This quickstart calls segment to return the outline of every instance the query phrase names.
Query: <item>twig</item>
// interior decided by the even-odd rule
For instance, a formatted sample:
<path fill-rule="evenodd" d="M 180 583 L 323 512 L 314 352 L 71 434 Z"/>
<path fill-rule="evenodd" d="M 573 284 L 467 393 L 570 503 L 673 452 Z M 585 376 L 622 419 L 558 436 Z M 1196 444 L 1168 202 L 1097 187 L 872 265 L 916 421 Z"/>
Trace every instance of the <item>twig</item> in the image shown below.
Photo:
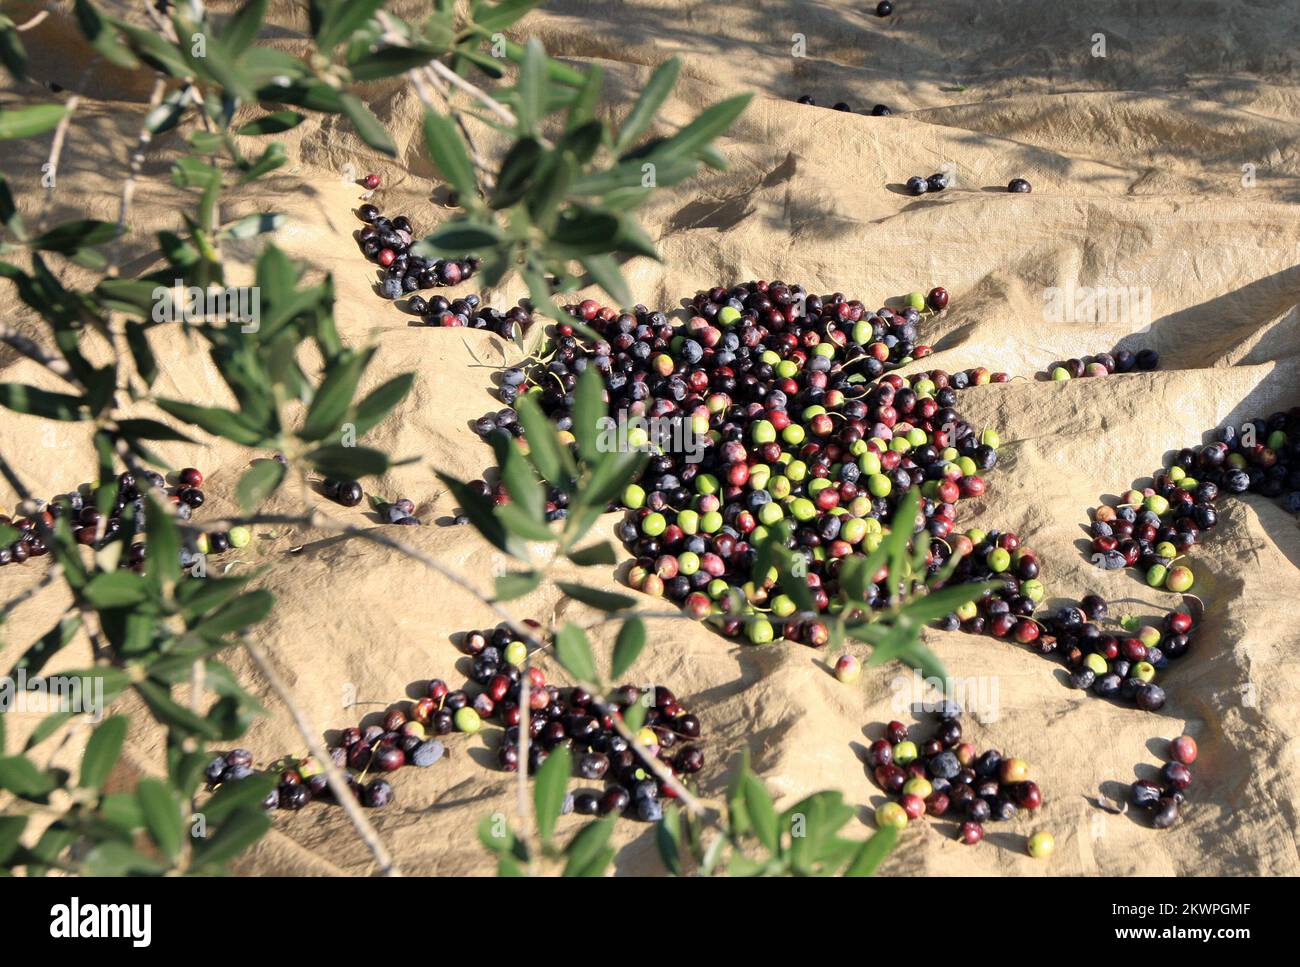
<path fill-rule="evenodd" d="M 451 103 L 449 91 L 427 67 L 409 70 L 408 74 L 420 99 L 429 111 L 438 112 L 425 85 L 426 78 L 450 109 Z M 461 113 L 454 110 L 450 111 L 460 130 L 468 148 L 471 161 L 474 167 L 490 177 L 493 173 L 482 157 Z"/>
<path fill-rule="evenodd" d="M 134 194 L 137 180 L 145 159 L 145 152 L 152 140 L 153 135 L 148 126 L 148 118 L 161 102 L 166 88 L 166 79 L 160 75 L 156 80 L 151 94 L 144 122 L 141 124 L 135 149 L 130 156 L 128 175 L 124 182 L 120 197 L 118 223 L 108 267 L 105 271 L 106 276 L 113 277 L 117 275 L 121 243 Z"/>
<path fill-rule="evenodd" d="M 38 224 L 39 230 L 44 231 L 52 204 L 53 195 L 56 188 L 58 168 L 66 136 L 74 113 L 81 101 L 80 95 L 74 94 L 66 101 L 64 114 L 56 127 L 47 164 L 49 185 L 46 191 Z"/>
<path fill-rule="evenodd" d="M 48 18 L 50 11 L 48 7 L 40 11 L 27 21 L 15 27 L 18 32 L 24 32 L 34 28 Z"/>
<path fill-rule="evenodd" d="M 493 98 L 485 91 L 461 77 L 445 65 L 435 59 L 428 66 L 434 75 L 471 96 L 506 125 L 513 128 L 517 125 L 517 118 L 505 105 Z"/>
<path fill-rule="evenodd" d="M 385 876 L 402 876 L 394 860 L 363 813 L 355 797 L 329 753 L 317 737 L 316 731 L 305 711 L 296 704 L 280 677 L 259 647 L 245 633 L 242 644 L 267 679 L 272 689 L 288 709 L 300 734 L 306 743 L 311 754 L 323 768 L 330 788 L 337 802 L 344 810 L 379 865 L 381 874 Z"/>

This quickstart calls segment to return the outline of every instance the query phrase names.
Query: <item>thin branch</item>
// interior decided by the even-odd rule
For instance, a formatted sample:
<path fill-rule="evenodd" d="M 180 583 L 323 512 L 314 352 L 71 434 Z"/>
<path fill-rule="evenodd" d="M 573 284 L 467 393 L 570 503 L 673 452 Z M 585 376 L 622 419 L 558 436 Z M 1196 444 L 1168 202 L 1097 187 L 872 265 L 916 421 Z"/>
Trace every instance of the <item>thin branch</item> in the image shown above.
<path fill-rule="evenodd" d="M 52 205 L 54 191 L 56 190 L 58 168 L 67 133 L 74 113 L 81 101 L 80 95 L 74 94 L 65 103 L 65 113 L 56 127 L 47 164 L 48 171 L 46 173 L 49 183 L 43 202 L 41 213 L 38 220 L 39 231 L 44 231 Z"/>
<path fill-rule="evenodd" d="M 34 28 L 48 18 L 50 11 L 48 7 L 40 11 L 27 21 L 15 27 L 18 32 L 24 32 Z"/>
<path fill-rule="evenodd" d="M 413 69 L 407 72 L 416 90 L 418 96 L 428 110 L 436 113 L 438 109 L 433 103 L 425 84 L 426 80 L 438 93 L 451 110 L 450 92 L 427 67 Z M 475 168 L 490 178 L 494 173 L 482 157 L 461 113 L 454 110 L 450 111 L 466 143 L 471 161 Z"/>
<path fill-rule="evenodd" d="M 391 855 L 365 816 L 352 791 L 328 751 L 317 737 L 317 733 L 307 714 L 293 699 L 289 691 L 261 649 L 245 634 L 242 641 L 243 646 L 265 676 L 272 689 L 288 709 L 300 734 L 306 743 L 311 754 L 323 768 L 330 788 L 336 801 L 343 809 L 379 865 L 381 874 L 385 876 L 398 876 L 402 875 Z"/>
<path fill-rule="evenodd" d="M 119 203 L 119 215 L 113 248 L 105 275 L 111 277 L 117 276 L 122 237 L 125 233 L 127 221 L 139 173 L 145 160 L 145 152 L 152 140 L 153 135 L 148 126 L 148 118 L 161 102 L 166 88 L 166 79 L 160 75 L 155 81 L 144 120 L 141 125 L 136 145 L 130 157 L 128 176 L 124 182 Z"/>
<path fill-rule="evenodd" d="M 470 95 L 507 126 L 513 128 L 518 125 L 515 115 L 503 104 L 492 97 L 485 91 L 460 76 L 435 58 L 428 66 L 434 75 Z"/>

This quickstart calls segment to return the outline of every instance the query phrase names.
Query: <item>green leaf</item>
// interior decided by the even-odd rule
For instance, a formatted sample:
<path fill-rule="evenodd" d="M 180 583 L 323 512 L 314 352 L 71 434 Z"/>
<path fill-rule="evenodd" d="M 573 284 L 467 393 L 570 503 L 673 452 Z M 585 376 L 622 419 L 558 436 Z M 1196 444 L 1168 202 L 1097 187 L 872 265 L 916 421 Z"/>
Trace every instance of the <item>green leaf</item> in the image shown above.
<path fill-rule="evenodd" d="M 13 20 L 0 13 L 0 63 L 4 64 L 14 80 L 20 82 L 26 80 L 27 54 Z"/>
<path fill-rule="evenodd" d="M 642 134 L 646 131 L 675 85 L 681 69 L 681 60 L 673 56 L 661 64 L 650 77 L 624 123 L 620 126 L 615 148 L 620 153 L 631 147 Z"/>
<path fill-rule="evenodd" d="M 559 744 L 537 771 L 535 778 L 534 800 L 538 833 L 543 842 L 549 844 L 554 834 L 555 826 L 562 809 L 572 768 L 572 757 L 567 747 Z"/>
<path fill-rule="evenodd" d="M 191 72 L 191 68 L 178 49 L 158 32 L 153 29 L 136 26 L 119 19 L 109 18 L 111 23 L 126 37 L 132 50 L 149 65 L 173 77 L 179 78 L 188 76 Z"/>
<path fill-rule="evenodd" d="M 24 755 L 0 757 L 0 788 L 6 789 L 22 798 L 30 800 L 41 800 L 57 787 L 55 779 L 47 773 L 42 772 Z"/>
<path fill-rule="evenodd" d="M 119 758 L 126 735 L 129 720 L 127 716 L 118 714 L 107 718 L 93 732 L 87 742 L 82 760 L 79 785 L 83 788 L 97 791 L 101 789 Z"/>
<path fill-rule="evenodd" d="M 359 438 L 382 421 L 409 393 L 415 381 L 415 373 L 404 373 L 386 382 L 374 390 L 356 406 L 353 419 L 356 434 Z"/>
<path fill-rule="evenodd" d="M 12 233 L 16 238 L 21 239 L 25 237 L 25 230 L 21 215 L 17 207 L 7 181 L 4 177 L 0 175 L 0 223 Z"/>
<path fill-rule="evenodd" d="M 180 420 L 196 425 L 208 433 L 225 438 L 244 446 L 257 446 L 265 437 L 265 431 L 256 427 L 242 414 L 221 408 L 200 406 L 171 399 L 161 398 L 155 401 L 161 409 Z"/>
<path fill-rule="evenodd" d="M 145 579 L 149 586 L 159 597 L 169 593 L 180 579 L 180 534 L 170 514 L 152 492 L 147 499 L 145 508 L 147 545 L 148 551 L 145 563 Z"/>
<path fill-rule="evenodd" d="M 633 298 L 618 262 L 611 254 L 592 254 L 581 257 L 580 261 L 593 281 L 601 287 L 618 306 L 627 306 L 631 304 Z"/>
<path fill-rule="evenodd" d="M 266 14 L 267 0 L 247 0 L 234 15 L 227 20 L 220 34 L 221 45 L 232 55 L 237 57 L 253 43 L 257 36 Z"/>
<path fill-rule="evenodd" d="M 451 491 L 459 506 L 482 536 L 501 551 L 524 560 L 527 556 L 526 546 L 520 540 L 511 534 L 494 510 L 507 511 L 511 505 L 495 508 L 491 501 L 472 490 L 462 482 L 440 471 L 435 471 L 438 477 Z"/>
<path fill-rule="evenodd" d="M 546 542 L 554 542 L 557 536 L 546 523 L 530 514 L 517 503 L 509 503 L 495 508 L 493 513 L 508 532 L 523 541 Z"/>
<path fill-rule="evenodd" d="M 613 455 L 612 459 L 603 460 L 594 470 L 586 488 L 576 495 L 580 505 L 604 510 L 607 504 L 623 491 L 628 484 L 638 477 L 650 457 L 650 453 L 640 450 L 629 450 Z"/>
<path fill-rule="evenodd" d="M 566 864 L 562 875 L 566 877 L 599 876 L 608 864 L 606 857 L 608 843 L 618 817 L 614 814 L 610 814 L 586 826 L 577 833 L 565 849 Z"/>
<path fill-rule="evenodd" d="M 166 871 L 167 867 L 159 861 L 136 850 L 120 840 L 106 840 L 94 847 L 86 856 L 84 863 L 84 872 L 92 876 L 103 877 L 118 877 L 132 875 L 156 876 Z"/>
<path fill-rule="evenodd" d="M 426 111 L 423 126 L 424 139 L 431 159 L 442 177 L 464 198 L 468 200 L 476 196 L 477 190 L 472 164 L 456 126 L 449 118 L 432 111 Z"/>
<path fill-rule="evenodd" d="M 557 632 L 555 646 L 556 658 L 573 679 L 587 683 L 597 683 L 598 679 L 594 657 L 586 636 L 582 629 L 569 621 Z"/>
<path fill-rule="evenodd" d="M 116 236 L 117 227 L 114 223 L 90 219 L 62 223 L 28 243 L 33 248 L 44 251 L 52 251 L 68 254 L 82 248 L 102 244 L 111 240 Z"/>
<path fill-rule="evenodd" d="M 528 394 L 524 394 L 516 401 L 516 410 L 524 432 L 524 437 L 529 447 L 529 458 L 546 481 L 556 486 L 562 486 L 565 482 L 565 471 L 568 454 L 562 448 L 553 426 L 542 411 L 538 402 Z"/>
<path fill-rule="evenodd" d="M 66 108 L 60 105 L 50 104 L 41 104 L 22 108 L 10 109 L 0 109 L 0 140 L 20 139 L 38 136 L 54 129 L 66 113 Z"/>
<path fill-rule="evenodd" d="M 663 817 L 656 826 L 656 846 L 667 871 L 672 875 L 680 875 L 682 870 L 680 857 L 681 839 L 681 817 L 676 805 L 670 804 L 664 811 Z"/>
<path fill-rule="evenodd" d="M 209 611 L 219 607 L 233 598 L 255 575 L 248 574 L 229 577 L 219 577 L 211 576 L 200 581 L 191 581 L 183 582 L 178 589 L 177 596 L 182 605 L 182 614 L 187 620 L 192 621 Z"/>
<path fill-rule="evenodd" d="M 498 814 L 484 816 L 477 826 L 477 833 L 480 843 L 491 852 L 501 855 L 518 854 L 521 845 L 502 817 Z M 497 835 L 498 827 L 502 829 L 502 835 Z"/>
<path fill-rule="evenodd" d="M 618 217 L 612 213 L 585 206 L 574 205 L 565 211 L 550 236 L 554 243 L 567 255 L 574 257 L 605 254 L 619 234 L 621 225 Z"/>
<path fill-rule="evenodd" d="M 530 593 L 538 587 L 541 577 L 535 570 L 525 572 L 513 572 L 498 576 L 495 580 L 495 597 L 497 601 L 509 601 L 523 596 Z"/>
<path fill-rule="evenodd" d="M 100 805 L 100 814 L 106 823 L 122 832 L 130 834 L 143 827 L 144 823 L 136 798 L 130 792 L 119 792 L 103 796 Z"/>
<path fill-rule="evenodd" d="M 543 0 L 502 0 L 502 2 L 474 11 L 473 16 L 475 24 L 486 32 L 499 32 L 513 25 L 531 10 L 540 4 Z"/>
<path fill-rule="evenodd" d="M 611 667 L 611 677 L 615 680 L 621 679 L 638 659 L 646 644 L 647 636 L 645 625 L 641 617 L 631 616 L 624 621 L 619 630 L 613 652 Z"/>
<path fill-rule="evenodd" d="M 906 602 L 901 609 L 902 613 L 919 625 L 945 616 L 967 602 L 977 601 L 985 591 L 995 590 L 1005 586 L 1003 581 L 987 581 L 946 587 Z"/>
<path fill-rule="evenodd" d="M 194 851 L 194 863 L 196 867 L 223 866 L 259 840 L 271 828 L 271 821 L 268 815 L 259 807 L 238 809 L 227 822 L 223 823 L 214 836 L 196 843 Z"/>
<path fill-rule="evenodd" d="M 747 771 L 744 777 L 742 789 L 746 812 L 752 825 L 754 834 L 769 852 L 776 854 L 780 847 L 780 835 L 777 815 L 770 795 L 757 776 Z"/>
<path fill-rule="evenodd" d="M 322 475 L 332 478 L 354 480 L 367 476 L 377 476 L 386 472 L 389 466 L 388 456 L 380 451 L 371 448 L 355 446 L 349 447 L 336 444 L 331 444 L 315 449 L 305 456 Z"/>
<path fill-rule="evenodd" d="M 48 391 L 20 383 L 0 383 L 0 405 L 20 413 L 64 421 L 80 421 L 86 419 L 88 414 L 84 412 L 86 401 L 81 397 Z"/>
<path fill-rule="evenodd" d="M 256 100 L 249 77 L 240 65 L 231 59 L 219 56 L 201 57 L 186 56 L 193 71 L 201 77 L 209 78 L 222 88 L 224 96 L 244 102 L 250 102 Z M 196 31 L 195 36 L 202 32 L 207 38 L 208 46 L 215 51 L 219 49 L 219 43 L 204 31 Z M 192 49 L 188 46 L 182 46 L 182 52 L 188 55 Z"/>
<path fill-rule="evenodd" d="M 123 419 L 115 421 L 123 437 L 130 439 L 176 442 L 193 443 L 192 439 L 168 425 L 155 420 L 145 418 Z"/>
<path fill-rule="evenodd" d="M 169 689 L 150 679 L 134 683 L 134 688 L 145 702 L 156 719 L 165 726 L 176 729 L 184 733 L 193 734 L 211 740 L 219 738 L 217 731 L 206 719 L 174 701 L 170 696 Z"/>
<path fill-rule="evenodd" d="M 291 110 L 286 109 L 267 114 L 243 125 L 236 132 L 242 136 L 262 136 L 276 134 L 293 129 L 304 121 L 307 115 Z"/>
<path fill-rule="evenodd" d="M 29 752 L 57 732 L 60 728 L 74 717 L 75 712 L 70 710 L 51 713 L 45 716 L 31 733 L 24 744 L 24 751 Z"/>
<path fill-rule="evenodd" d="M 557 582 L 557 585 L 565 594 L 583 603 L 600 610 L 610 612 L 622 610 L 633 607 L 637 602 L 635 598 L 626 595 L 601 590 L 570 582 Z"/>
<path fill-rule="evenodd" d="M 97 609 L 106 609 L 134 605 L 146 600 L 148 596 L 148 590 L 142 577 L 129 571 L 116 571 L 97 574 L 85 587 L 83 593 L 88 602 Z"/>
<path fill-rule="evenodd" d="M 502 161 L 489 206 L 496 211 L 517 204 L 527 192 L 539 170 L 545 150 L 537 138 L 525 137 L 517 140 L 507 153 Z"/>
<path fill-rule="evenodd" d="M 878 830 L 862 844 L 849 867 L 845 870 L 844 875 L 854 877 L 868 877 L 873 875 L 880 864 L 893 848 L 897 840 L 898 830 L 892 826 Z"/>
<path fill-rule="evenodd" d="M 21 837 L 26 827 L 28 820 L 28 816 L 0 816 L 0 868 L 5 867 L 10 858 L 17 849 Z"/>
<path fill-rule="evenodd" d="M 515 440 L 506 434 L 493 434 L 490 440 L 500 468 L 501 478 L 513 504 L 517 504 L 526 515 L 544 525 L 545 492 Z"/>
<path fill-rule="evenodd" d="M 424 256 L 433 255 L 448 255 L 456 257 L 492 248 L 500 244 L 502 237 L 500 230 L 494 226 L 464 222 L 453 222 L 439 229 L 425 238 L 416 254 Z"/>
<path fill-rule="evenodd" d="M 251 214 L 232 223 L 223 228 L 219 234 L 221 240 L 231 239 L 240 240 L 246 240 L 267 233 L 274 232 L 284 224 L 285 216 L 278 213 L 256 213 Z"/>
<path fill-rule="evenodd" d="M 218 638 L 262 621 L 270 612 L 274 604 L 274 594 L 264 589 L 258 589 L 243 594 L 221 608 L 193 628 L 193 633 L 210 638 Z"/>
<path fill-rule="evenodd" d="M 301 439 L 312 441 L 324 439 L 340 426 L 350 407 L 361 377 L 374 353 L 368 352 L 348 352 L 331 366 L 324 380 L 315 393 L 303 425 L 296 433 Z"/>
<path fill-rule="evenodd" d="M 596 368 L 592 366 L 583 371 L 578 380 L 572 414 L 572 430 L 581 456 L 591 467 L 599 464 L 608 454 L 602 453 L 599 446 L 601 421 L 606 417 L 606 405 L 604 399 L 604 383 Z"/>
<path fill-rule="evenodd" d="M 284 479 L 286 467 L 277 460 L 265 459 L 257 462 L 241 476 L 236 492 L 241 509 L 247 513 L 257 508 L 279 488 Z"/>
<path fill-rule="evenodd" d="M 911 488 L 903 498 L 891 522 L 890 532 L 882 543 L 888 548 L 889 570 L 889 593 L 891 600 L 898 595 L 900 582 L 904 579 L 907 551 L 914 534 L 915 519 L 920 507 L 920 494 L 918 488 Z"/>
<path fill-rule="evenodd" d="M 638 701 L 627 708 L 623 712 L 625 724 L 630 731 L 634 733 L 638 732 L 644 723 L 647 711 L 646 705 L 642 702 Z"/>
<path fill-rule="evenodd" d="M 275 773 L 255 773 L 239 781 L 222 783 L 213 795 L 202 805 L 202 813 L 208 823 L 219 825 L 225 822 L 235 811 L 246 808 L 260 808 L 261 801 L 277 786 L 278 778 Z"/>
<path fill-rule="evenodd" d="M 378 80 L 400 74 L 427 64 L 437 56 L 437 52 L 429 48 L 419 47 L 401 47 L 389 46 L 365 55 L 349 63 L 349 69 L 355 82 L 362 83 Z"/>
<path fill-rule="evenodd" d="M 532 37 L 527 42 L 516 86 L 519 99 L 517 114 L 520 133 L 533 134 L 544 114 L 549 85 L 545 65 L 548 58 L 539 39 Z"/>
<path fill-rule="evenodd" d="M 389 133 L 364 103 L 352 93 L 341 93 L 339 97 L 343 112 L 352 122 L 362 140 L 371 147 L 391 157 L 397 157 L 397 147 Z M 369 0 L 350 0 L 350 3 L 369 2 Z"/>
<path fill-rule="evenodd" d="M 179 855 L 184 841 L 184 822 L 177 799 L 168 785 L 156 778 L 141 778 L 138 783 L 136 793 L 147 828 L 155 844 L 174 862 Z"/>
<path fill-rule="evenodd" d="M 617 563 L 616 551 L 608 541 L 602 541 L 581 550 L 570 551 L 567 555 L 570 561 L 579 566 L 613 565 Z"/>
<path fill-rule="evenodd" d="M 383 4 L 383 0 L 335 0 L 325 12 L 315 36 L 319 47 L 324 51 L 328 51 L 349 38 L 357 30 L 366 24 Z"/>
<path fill-rule="evenodd" d="M 695 155 L 717 137 L 725 133 L 745 109 L 752 97 L 752 92 L 730 98 L 704 110 L 698 117 L 671 137 L 656 145 L 648 155 L 652 159 L 663 157 L 671 158 Z"/>

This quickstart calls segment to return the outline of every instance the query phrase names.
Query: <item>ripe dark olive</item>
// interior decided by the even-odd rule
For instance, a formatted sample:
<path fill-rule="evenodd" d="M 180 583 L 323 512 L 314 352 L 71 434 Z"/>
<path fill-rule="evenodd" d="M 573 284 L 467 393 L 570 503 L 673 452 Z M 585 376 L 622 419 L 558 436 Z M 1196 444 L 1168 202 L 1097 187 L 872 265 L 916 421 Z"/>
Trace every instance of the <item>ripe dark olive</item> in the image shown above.
<path fill-rule="evenodd" d="M 607 815 L 611 813 L 620 814 L 627 809 L 631 801 L 631 797 L 625 788 L 615 786 L 610 788 L 599 798 L 599 810 L 602 815 Z"/>
<path fill-rule="evenodd" d="M 300 810 L 312 800 L 312 794 L 309 788 L 300 784 L 282 784 L 279 788 L 279 808 L 293 810 Z"/>
<path fill-rule="evenodd" d="M 577 770 L 580 777 L 590 780 L 601 780 L 609 769 L 609 759 L 604 755 L 593 753 L 586 753 L 579 759 Z"/>
<path fill-rule="evenodd" d="M 983 798 L 975 797 L 965 802 L 965 813 L 968 820 L 975 823 L 983 823 L 990 820 L 992 813 L 989 803 Z"/>
<path fill-rule="evenodd" d="M 373 808 L 380 808 L 389 804 L 393 799 L 392 787 L 386 780 L 376 778 L 365 786 L 362 798 L 364 805 Z"/>
<path fill-rule="evenodd" d="M 1130 802 L 1137 808 L 1151 808 L 1161 799 L 1161 790 L 1159 785 L 1150 780 L 1139 780 L 1133 784 L 1130 790 Z"/>
<path fill-rule="evenodd" d="M 704 753 L 697 747 L 691 746 L 683 749 L 679 752 L 675 761 L 678 770 L 683 773 L 692 774 L 701 770 L 704 765 Z"/>
<path fill-rule="evenodd" d="M 1166 797 L 1158 800 L 1151 810 L 1152 825 L 1157 829 L 1166 829 L 1171 827 L 1177 822 L 1179 814 L 1179 807 L 1177 801 L 1172 798 Z"/>
<path fill-rule="evenodd" d="M 1179 790 L 1186 790 L 1192 782 L 1191 772 L 1185 764 L 1176 761 L 1166 763 L 1162 770 L 1162 778 L 1172 787 Z"/>
<path fill-rule="evenodd" d="M 1157 711 L 1164 706 L 1166 699 L 1164 690 L 1158 686 L 1150 683 L 1144 683 L 1136 690 L 1135 701 L 1139 708 L 1149 711 Z"/>

